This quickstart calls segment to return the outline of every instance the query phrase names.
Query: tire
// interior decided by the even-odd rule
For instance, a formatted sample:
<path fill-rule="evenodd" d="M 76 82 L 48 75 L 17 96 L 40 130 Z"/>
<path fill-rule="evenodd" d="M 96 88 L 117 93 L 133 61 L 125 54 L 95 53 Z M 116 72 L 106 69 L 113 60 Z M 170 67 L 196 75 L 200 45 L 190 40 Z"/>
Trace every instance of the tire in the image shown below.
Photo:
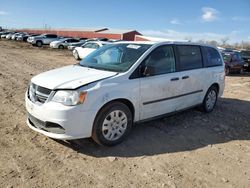
<path fill-rule="evenodd" d="M 77 51 L 75 51 L 74 50 L 73 55 L 76 60 L 80 60 L 80 59 L 79 55 Z"/>
<path fill-rule="evenodd" d="M 242 74 L 244 70 L 243 71 L 243 67 L 238 71 L 237 72 L 238 74 Z"/>
<path fill-rule="evenodd" d="M 63 45 L 59 45 L 58 48 L 59 49 L 64 49 L 64 46 Z"/>
<path fill-rule="evenodd" d="M 122 142 L 127 136 L 131 130 L 133 122 L 132 118 L 132 114 L 128 106 L 120 102 L 111 102 L 102 108 L 98 113 L 95 119 L 92 131 L 92 138 L 98 145 L 112 146 L 116 145 Z"/>
<path fill-rule="evenodd" d="M 226 67 L 225 70 L 225 74 L 227 77 L 230 73 L 230 71 L 229 67 Z"/>
<path fill-rule="evenodd" d="M 202 106 L 204 111 L 208 113 L 213 111 L 214 108 L 216 104 L 218 95 L 218 91 L 216 87 L 215 86 L 211 86 L 208 90 L 204 98 Z"/>
<path fill-rule="evenodd" d="M 37 41 L 36 44 L 37 47 L 42 47 L 43 44 L 42 41 Z"/>

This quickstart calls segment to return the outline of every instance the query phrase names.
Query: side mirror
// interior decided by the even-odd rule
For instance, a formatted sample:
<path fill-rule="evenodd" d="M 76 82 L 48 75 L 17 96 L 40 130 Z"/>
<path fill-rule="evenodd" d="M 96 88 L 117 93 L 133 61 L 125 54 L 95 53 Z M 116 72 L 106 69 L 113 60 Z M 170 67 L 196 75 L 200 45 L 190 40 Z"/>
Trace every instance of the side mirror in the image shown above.
<path fill-rule="evenodd" d="M 155 75 L 155 71 L 156 73 L 155 68 L 156 67 L 150 66 L 147 66 L 143 67 L 142 71 L 142 75 L 145 77 L 151 76 Z"/>

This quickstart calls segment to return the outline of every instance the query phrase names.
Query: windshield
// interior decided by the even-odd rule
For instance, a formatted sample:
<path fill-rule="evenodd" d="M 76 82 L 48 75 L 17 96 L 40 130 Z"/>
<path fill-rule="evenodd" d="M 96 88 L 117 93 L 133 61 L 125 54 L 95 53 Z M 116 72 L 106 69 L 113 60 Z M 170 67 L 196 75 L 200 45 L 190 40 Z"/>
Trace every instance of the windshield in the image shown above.
<path fill-rule="evenodd" d="M 116 72 L 124 72 L 128 70 L 141 56 L 143 53 L 151 47 L 151 45 L 147 44 L 135 44 L 124 43 L 120 44 L 114 44 L 106 45 L 103 47 L 93 52 L 82 60 L 80 63 L 81 66 L 93 68 L 102 70 L 106 70 Z"/>
<path fill-rule="evenodd" d="M 250 56 L 250 51 L 243 51 L 241 52 L 242 56 Z"/>

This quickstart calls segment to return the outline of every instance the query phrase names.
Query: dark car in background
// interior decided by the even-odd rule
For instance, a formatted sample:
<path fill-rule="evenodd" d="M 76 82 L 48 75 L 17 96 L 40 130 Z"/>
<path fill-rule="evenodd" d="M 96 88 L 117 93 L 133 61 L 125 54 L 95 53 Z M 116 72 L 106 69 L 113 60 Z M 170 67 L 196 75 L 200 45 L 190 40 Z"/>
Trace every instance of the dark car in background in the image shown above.
<path fill-rule="evenodd" d="M 222 52 L 222 55 L 225 63 L 225 67 L 226 75 L 229 75 L 231 73 L 242 73 L 243 71 L 244 62 L 242 58 L 241 53 L 238 51 L 226 51 Z"/>
<path fill-rule="evenodd" d="M 248 71 L 250 71 L 250 50 L 241 50 L 241 54 L 242 58 L 244 61 L 244 69 Z"/>

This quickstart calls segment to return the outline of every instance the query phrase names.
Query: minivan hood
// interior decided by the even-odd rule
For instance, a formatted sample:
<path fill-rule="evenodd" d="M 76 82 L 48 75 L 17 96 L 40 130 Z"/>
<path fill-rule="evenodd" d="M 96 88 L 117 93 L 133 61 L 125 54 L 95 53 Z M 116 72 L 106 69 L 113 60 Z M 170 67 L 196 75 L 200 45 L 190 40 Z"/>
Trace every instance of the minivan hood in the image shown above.
<path fill-rule="evenodd" d="M 79 65 L 70 65 L 64 67 L 48 71 L 40 74 L 32 78 L 31 81 L 33 83 L 40 86 L 51 89 L 75 89 L 78 87 L 103 79 L 113 76 L 117 74 L 116 72 L 105 71 L 83 67 Z"/>

